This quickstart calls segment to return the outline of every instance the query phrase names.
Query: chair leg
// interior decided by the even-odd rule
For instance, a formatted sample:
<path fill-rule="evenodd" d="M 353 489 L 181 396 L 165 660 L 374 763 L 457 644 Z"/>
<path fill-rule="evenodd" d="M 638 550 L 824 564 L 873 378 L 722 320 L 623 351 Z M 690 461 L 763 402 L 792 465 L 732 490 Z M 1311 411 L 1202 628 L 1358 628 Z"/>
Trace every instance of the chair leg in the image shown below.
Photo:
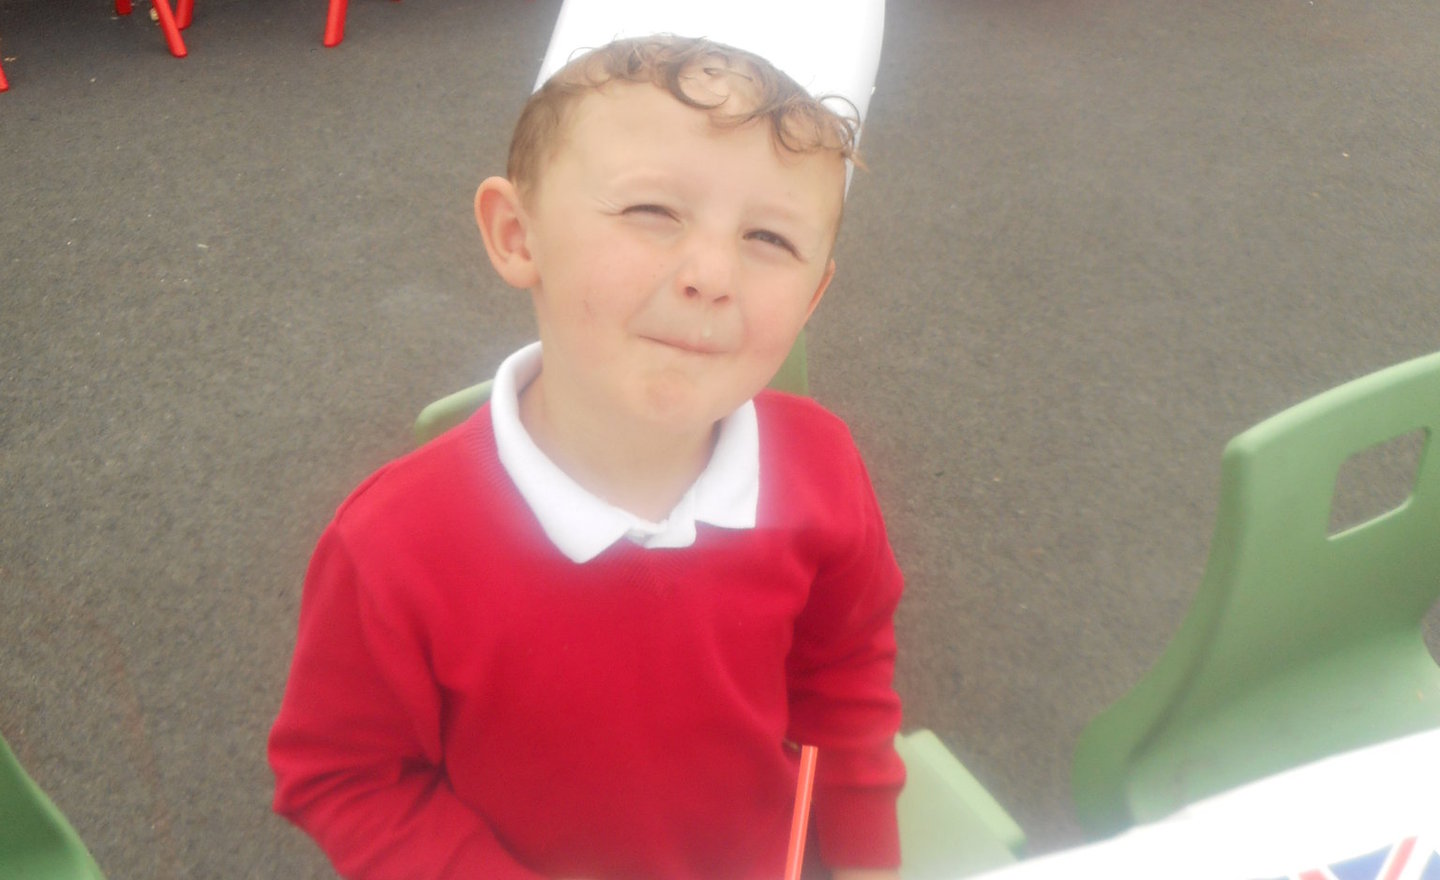
<path fill-rule="evenodd" d="M 0 92 L 4 92 L 9 89 L 9 85 L 3 70 L 3 65 L 0 65 Z"/>
<path fill-rule="evenodd" d="M 329 0 L 326 25 L 323 41 L 323 45 L 327 47 L 337 46 L 342 42 L 344 34 L 344 27 L 348 3 L 348 0 Z"/>
<path fill-rule="evenodd" d="M 174 12 L 168 0 L 151 0 L 154 9 L 171 54 L 178 58 L 186 57 L 187 52 L 177 25 Z"/>
<path fill-rule="evenodd" d="M 177 25 L 180 30 L 185 30 L 190 26 L 193 20 L 194 0 L 177 0 L 176 7 L 176 19 Z"/>
<path fill-rule="evenodd" d="M 115 13 L 120 16 L 128 15 L 132 13 L 133 7 L 131 0 L 114 0 Z"/>

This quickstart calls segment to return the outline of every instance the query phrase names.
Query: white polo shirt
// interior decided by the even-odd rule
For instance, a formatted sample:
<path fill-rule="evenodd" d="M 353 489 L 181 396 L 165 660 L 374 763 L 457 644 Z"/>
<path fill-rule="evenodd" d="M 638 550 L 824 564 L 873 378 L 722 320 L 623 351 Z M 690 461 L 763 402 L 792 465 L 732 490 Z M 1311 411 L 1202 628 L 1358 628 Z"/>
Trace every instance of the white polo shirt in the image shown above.
<path fill-rule="evenodd" d="M 708 465 L 669 515 L 661 522 L 650 522 L 604 501 L 580 486 L 537 447 L 519 420 L 519 394 L 541 371 L 541 346 L 537 341 L 508 357 L 499 368 L 492 387 L 490 410 L 500 461 L 554 545 L 576 564 L 591 560 L 620 539 L 627 539 L 647 548 L 686 548 L 695 542 L 697 521 L 727 529 L 749 529 L 755 526 L 759 494 L 759 437 L 755 405 L 749 400 L 721 422 L 716 445 Z"/>

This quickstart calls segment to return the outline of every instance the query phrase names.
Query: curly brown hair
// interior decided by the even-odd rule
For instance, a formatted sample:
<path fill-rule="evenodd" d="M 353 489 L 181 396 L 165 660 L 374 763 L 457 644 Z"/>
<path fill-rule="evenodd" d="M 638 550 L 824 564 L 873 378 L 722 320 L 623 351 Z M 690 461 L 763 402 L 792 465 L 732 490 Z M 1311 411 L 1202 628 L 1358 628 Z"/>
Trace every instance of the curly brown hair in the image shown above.
<path fill-rule="evenodd" d="M 582 98 L 615 83 L 647 83 L 663 89 L 685 105 L 709 113 L 712 125 L 729 129 L 763 121 L 769 124 L 776 149 L 792 153 L 833 152 L 854 165 L 861 165 L 857 150 L 859 121 L 852 103 L 840 96 L 813 96 L 791 78 L 759 55 L 704 39 L 658 35 L 642 38 L 618 40 L 577 57 L 552 76 L 526 103 L 516 124 L 508 155 L 507 176 L 522 194 L 537 184 L 543 164 L 551 157 L 561 141 L 570 112 Z M 731 79 L 733 88 L 709 101 L 696 94 L 696 84 L 702 77 Z M 741 106 L 727 106 L 737 90 L 747 97 Z M 850 114 L 838 112 L 828 104 L 839 101 L 849 106 Z"/>

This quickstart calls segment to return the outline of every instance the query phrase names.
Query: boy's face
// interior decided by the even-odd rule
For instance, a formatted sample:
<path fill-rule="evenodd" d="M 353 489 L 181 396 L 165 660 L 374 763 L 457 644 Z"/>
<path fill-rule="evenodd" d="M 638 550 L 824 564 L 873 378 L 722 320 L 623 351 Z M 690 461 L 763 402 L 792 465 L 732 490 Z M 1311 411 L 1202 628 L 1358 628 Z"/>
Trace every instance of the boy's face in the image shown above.
<path fill-rule="evenodd" d="M 586 97 L 575 107 L 563 141 L 519 210 L 544 350 L 543 395 L 645 423 L 656 430 L 704 431 L 763 388 L 778 369 L 835 270 L 830 255 L 843 201 L 845 163 L 835 153 L 779 154 L 766 124 L 718 130 L 704 112 L 686 107 L 660 89 L 644 84 L 621 84 Z M 708 88 L 724 90 L 724 78 Z M 716 91 L 698 93 L 708 101 Z"/>

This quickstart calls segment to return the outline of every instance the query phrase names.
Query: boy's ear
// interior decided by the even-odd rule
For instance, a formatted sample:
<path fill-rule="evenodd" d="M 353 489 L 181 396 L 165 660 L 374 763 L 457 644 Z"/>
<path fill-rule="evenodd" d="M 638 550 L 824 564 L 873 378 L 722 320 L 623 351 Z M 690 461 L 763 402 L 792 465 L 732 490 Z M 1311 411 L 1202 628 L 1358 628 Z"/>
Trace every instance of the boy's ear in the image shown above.
<path fill-rule="evenodd" d="M 806 314 L 807 321 L 817 307 L 834 276 L 836 271 L 836 264 L 832 257 L 828 262 L 826 269 L 810 302 Z"/>
<path fill-rule="evenodd" d="M 507 178 L 491 177 L 483 181 L 477 191 L 475 202 L 476 219 L 490 260 L 499 275 L 509 284 L 517 288 L 529 289 L 538 284 L 538 272 L 528 247 L 527 219 L 517 190 Z"/>

